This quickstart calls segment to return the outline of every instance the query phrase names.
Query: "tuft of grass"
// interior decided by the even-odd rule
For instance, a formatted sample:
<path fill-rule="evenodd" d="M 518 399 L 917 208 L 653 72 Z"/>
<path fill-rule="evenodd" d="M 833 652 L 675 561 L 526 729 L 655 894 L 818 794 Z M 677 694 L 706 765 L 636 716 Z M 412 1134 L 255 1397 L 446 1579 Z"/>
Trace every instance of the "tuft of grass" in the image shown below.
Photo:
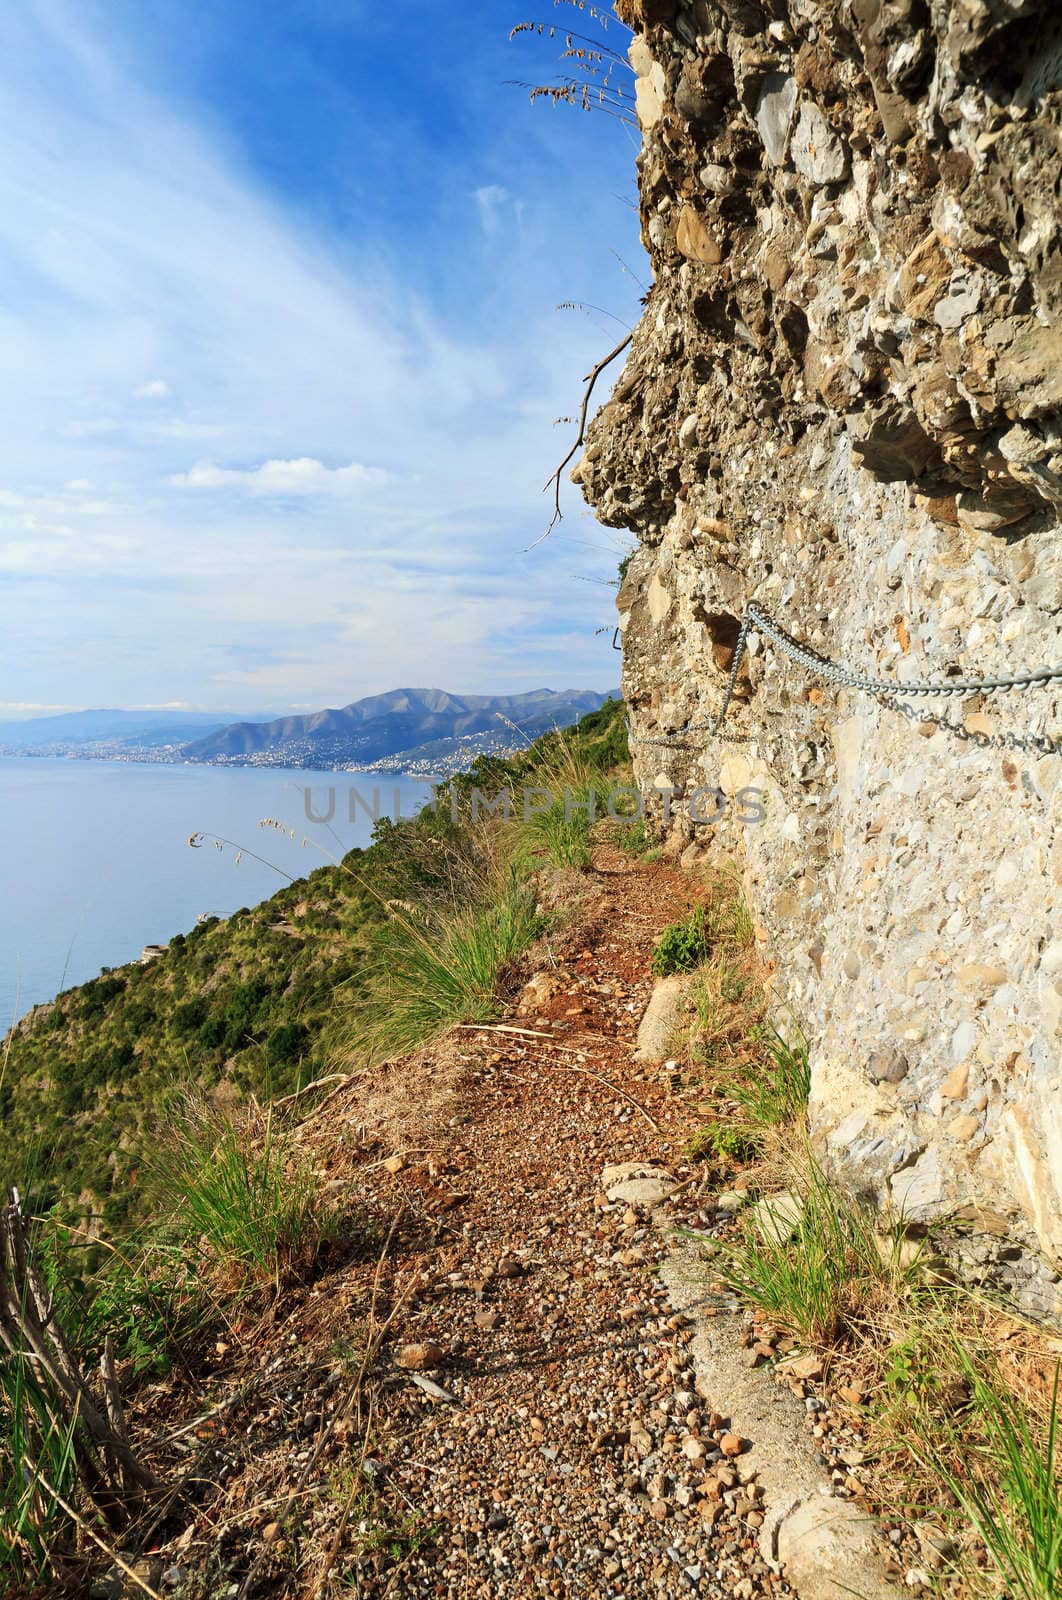
<path fill-rule="evenodd" d="M 573 730 L 557 730 L 550 741 L 544 741 L 533 775 L 535 787 L 553 799 L 551 804 L 517 824 L 516 857 L 532 867 L 544 858 L 561 868 L 584 870 L 590 865 L 593 835 L 596 824 L 607 816 L 612 786 L 599 758 L 586 743 L 578 740 Z"/>
<path fill-rule="evenodd" d="M 591 866 L 593 822 L 603 814 L 608 798 L 608 787 L 598 780 L 572 786 L 568 785 L 546 810 L 534 813 L 522 827 L 521 856 L 531 865 L 546 857 L 554 866 L 582 871 Z"/>
<path fill-rule="evenodd" d="M 788 1042 L 774 1023 L 768 1021 L 755 1027 L 750 1037 L 762 1047 L 759 1058 L 751 1070 L 744 1069 L 728 1084 L 728 1092 L 751 1123 L 761 1130 L 787 1123 L 801 1124 L 805 1116 L 810 1092 L 810 1070 L 808 1041 L 798 1026 L 793 1044 Z"/>
<path fill-rule="evenodd" d="M 62 1427 L 57 1417 L 58 1409 L 43 1377 L 37 1373 L 27 1352 L 17 1351 L 0 1357 L 0 1408 L 4 1413 L 4 1426 L 0 1432 L 0 1580 L 6 1572 L 16 1585 L 32 1574 L 40 1579 L 53 1570 L 53 1563 L 70 1548 L 71 1534 L 69 1519 L 59 1500 L 69 1500 L 76 1492 L 77 1469 L 73 1438 L 74 1422 Z"/>
<path fill-rule="evenodd" d="M 775 1323 L 807 1340 L 822 1344 L 836 1344 L 863 1320 L 872 1304 L 914 1282 L 918 1262 L 905 1259 L 898 1249 L 882 1249 L 878 1218 L 870 1210 L 833 1187 L 809 1154 L 804 1163 L 800 1193 L 802 1212 L 792 1229 L 758 1226 L 753 1218 L 744 1215 L 739 1222 L 737 1238 L 720 1240 L 720 1276 L 727 1287 Z"/>
<path fill-rule="evenodd" d="M 271 1110 L 260 1115 L 258 1127 L 248 1115 L 238 1124 L 207 1104 L 189 1097 L 185 1100 L 154 1163 L 153 1178 L 162 1199 L 170 1203 L 187 1252 L 205 1268 L 234 1277 L 239 1287 L 277 1286 L 292 1273 L 312 1265 L 322 1247 L 339 1234 L 339 1210 L 322 1202 L 312 1169 L 276 1125 Z"/>
<path fill-rule="evenodd" d="M 1059 1422 L 1060 1368 L 1056 1361 L 1045 1405 L 1037 1405 L 1031 1393 L 1018 1395 L 958 1294 L 940 1293 L 929 1314 L 890 1347 L 877 1428 L 887 1448 L 904 1450 L 922 1471 L 921 1494 L 938 1498 L 941 1486 L 951 1504 L 942 1510 L 942 1520 L 954 1528 L 956 1551 L 965 1548 L 961 1566 L 968 1593 L 992 1600 L 1005 1592 L 1009 1600 L 1056 1600 L 1062 1589 L 1062 1457 Z M 988 1569 L 972 1559 L 971 1534 L 989 1559 Z"/>
<path fill-rule="evenodd" d="M 1059 1399 L 1059 1367 L 1056 1363 L 1046 1435 L 1038 1438 L 1027 1413 L 995 1373 L 976 1370 L 967 1352 L 960 1347 L 960 1361 L 985 1441 L 981 1472 L 970 1473 L 954 1465 L 955 1458 L 936 1460 L 944 1482 L 954 1496 L 1015 1600 L 1051 1600 L 1062 1592 L 1062 1496 L 1060 1492 Z"/>
<path fill-rule="evenodd" d="M 698 905 L 683 920 L 670 924 L 662 934 L 651 957 L 651 970 L 658 976 L 692 972 L 710 954 L 710 929 L 705 905 Z"/>
<path fill-rule="evenodd" d="M 371 1064 L 412 1049 L 459 1023 L 485 1021 L 497 1012 L 499 984 L 506 969 L 541 931 L 533 891 L 511 872 L 501 892 L 486 905 L 466 906 L 421 917 L 397 909 L 377 937 L 372 955 L 371 988 L 359 1010 L 351 1047 Z"/>

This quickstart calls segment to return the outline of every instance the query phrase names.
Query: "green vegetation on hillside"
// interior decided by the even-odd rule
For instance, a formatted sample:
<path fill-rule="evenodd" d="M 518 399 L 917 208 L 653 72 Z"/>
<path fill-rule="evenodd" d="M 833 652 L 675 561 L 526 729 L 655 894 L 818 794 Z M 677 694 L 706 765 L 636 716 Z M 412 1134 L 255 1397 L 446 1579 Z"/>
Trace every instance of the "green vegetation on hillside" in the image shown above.
<path fill-rule="evenodd" d="M 7 1184 L 33 1185 L 37 1204 L 59 1201 L 83 1211 L 100 1211 L 107 1230 L 140 1214 L 145 1154 L 173 1096 L 191 1090 L 233 1102 L 281 1097 L 330 1070 L 336 1048 L 348 1062 L 365 1032 L 365 1058 L 379 1054 L 389 993 L 385 978 L 400 953 L 412 970 L 428 950 L 437 991 L 417 994 L 423 1017 L 410 1018 L 394 1045 L 414 1043 L 417 1029 L 460 1019 L 465 976 L 475 992 L 473 1009 L 483 1010 L 498 971 L 491 949 L 484 949 L 475 931 L 501 930 L 504 963 L 534 934 L 533 897 L 486 871 L 482 832 L 454 820 L 446 801 L 401 824 L 381 820 L 371 845 L 282 889 L 263 904 L 176 936 L 155 962 L 115 969 L 41 1007 L 10 1034 L 0 1084 L 0 1172 Z M 613 700 L 573 729 L 548 734 L 510 762 L 486 757 L 454 785 L 461 809 L 475 786 L 487 792 L 620 765 L 627 757 L 624 707 Z M 458 973 L 445 973 L 447 950 Z M 463 960 L 475 967 L 462 977 Z"/>

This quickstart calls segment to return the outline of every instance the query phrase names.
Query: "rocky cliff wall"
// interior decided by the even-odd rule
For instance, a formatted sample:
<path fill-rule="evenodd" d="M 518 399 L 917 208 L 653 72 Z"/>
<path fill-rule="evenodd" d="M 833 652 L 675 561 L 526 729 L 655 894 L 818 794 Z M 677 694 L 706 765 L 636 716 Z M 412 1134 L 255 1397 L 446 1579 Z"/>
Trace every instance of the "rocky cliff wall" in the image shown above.
<path fill-rule="evenodd" d="M 813 1040 L 812 1124 L 830 1162 L 849 1184 L 921 1222 L 952 1215 L 970 1272 L 1004 1270 L 1030 1306 L 1057 1305 L 1062 1246 L 1062 929 L 1061 756 L 1036 741 L 1062 730 L 1062 682 L 1014 693 L 913 701 L 914 716 L 805 672 L 769 640 L 753 636 L 720 741 L 708 735 L 731 669 L 740 619 L 751 601 L 812 649 L 872 676 L 896 680 L 979 679 L 1060 662 L 1062 463 L 1062 14 L 1046 0 L 618 0 L 634 35 L 642 230 L 656 278 L 621 377 L 573 474 L 604 523 L 633 530 L 640 541 L 618 598 L 638 774 L 643 785 L 675 788 L 670 843 L 736 854 L 777 970 L 778 992 Z M 764 820 L 693 823 L 681 798 L 698 787 L 765 790 Z"/>

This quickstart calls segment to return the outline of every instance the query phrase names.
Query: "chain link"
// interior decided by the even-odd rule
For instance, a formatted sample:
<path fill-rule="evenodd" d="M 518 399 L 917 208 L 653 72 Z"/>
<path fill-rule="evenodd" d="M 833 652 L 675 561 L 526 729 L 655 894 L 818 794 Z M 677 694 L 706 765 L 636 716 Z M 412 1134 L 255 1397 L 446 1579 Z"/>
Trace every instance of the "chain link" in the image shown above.
<path fill-rule="evenodd" d="M 983 679 L 953 679 L 905 683 L 868 676 L 824 656 L 797 640 L 755 605 L 749 603 L 741 623 L 720 710 L 710 722 L 694 724 L 675 736 L 651 739 L 633 735 L 628 721 L 628 736 L 637 744 L 662 747 L 681 747 L 688 734 L 705 728 L 710 739 L 728 743 L 746 743 L 749 737 L 722 734 L 721 728 L 731 703 L 750 634 L 754 631 L 772 641 L 782 653 L 809 673 L 820 676 L 839 686 L 874 695 L 882 704 L 914 722 L 929 722 L 982 748 L 1001 748 L 1046 754 L 1062 754 L 1062 737 L 1008 733 L 993 735 L 969 730 L 962 724 L 913 705 L 899 696 L 924 698 L 1023 691 L 1062 680 L 1062 664 Z"/>

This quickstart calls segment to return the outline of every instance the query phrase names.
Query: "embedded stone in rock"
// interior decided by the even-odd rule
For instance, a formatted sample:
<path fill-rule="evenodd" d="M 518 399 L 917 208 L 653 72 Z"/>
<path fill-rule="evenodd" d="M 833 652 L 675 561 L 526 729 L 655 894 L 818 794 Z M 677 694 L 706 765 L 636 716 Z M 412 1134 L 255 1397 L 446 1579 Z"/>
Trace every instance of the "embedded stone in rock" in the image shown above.
<path fill-rule="evenodd" d="M 891 1180 L 890 1187 L 893 1204 L 905 1220 L 914 1221 L 925 1220 L 941 1202 L 945 1190 L 939 1152 L 936 1147 L 929 1147 L 913 1165 L 895 1174 Z"/>
<path fill-rule="evenodd" d="M 793 77 L 779 73 L 770 73 L 765 79 L 756 105 L 755 120 L 769 160 L 776 167 L 785 159 L 797 96 L 797 86 Z"/>
<path fill-rule="evenodd" d="M 676 245 L 680 252 L 689 259 L 710 265 L 718 265 L 722 259 L 721 246 L 709 231 L 704 220 L 692 206 L 683 206 L 676 233 Z"/>
<path fill-rule="evenodd" d="M 638 77 L 647 77 L 651 73 L 654 63 L 654 59 L 647 41 L 643 36 L 636 34 L 632 38 L 628 47 L 628 58 L 632 69 Z"/>
<path fill-rule="evenodd" d="M 841 140 L 831 127 L 821 109 L 812 101 L 805 100 L 801 105 L 791 144 L 791 157 L 798 171 L 811 183 L 817 186 L 840 182 L 847 176 L 849 168 L 848 154 Z"/>
<path fill-rule="evenodd" d="M 674 1177 L 667 1170 L 645 1163 L 629 1162 L 605 1167 L 601 1177 L 602 1187 L 609 1201 L 614 1203 L 623 1202 L 642 1211 L 663 1203 L 678 1186 Z"/>
<path fill-rule="evenodd" d="M 951 267 L 936 233 L 931 231 L 919 241 L 906 258 L 900 270 L 897 287 L 903 307 L 908 316 L 927 321 L 933 318 L 934 308 L 942 298 L 951 276 Z"/>
<path fill-rule="evenodd" d="M 653 621 L 659 624 L 665 621 L 670 611 L 672 602 L 671 596 L 666 587 L 660 580 L 658 576 L 654 574 L 648 589 L 647 598 L 649 611 Z"/>
<path fill-rule="evenodd" d="M 695 840 L 689 844 L 681 853 L 679 860 L 679 866 L 684 871 L 692 871 L 707 861 L 711 859 L 711 853 Z"/>
<path fill-rule="evenodd" d="M 639 1062 L 656 1064 L 665 1061 L 672 1052 L 673 1041 L 686 1024 L 687 979 L 677 975 L 663 979 L 656 984 L 645 1011 L 639 1024 L 634 1059 Z"/>
<path fill-rule="evenodd" d="M 921 476 L 938 455 L 936 447 L 913 412 L 892 402 L 886 402 L 878 407 L 848 417 L 847 426 L 852 442 L 852 459 L 883 482 L 908 482 Z"/>
<path fill-rule="evenodd" d="M 994 533 L 1024 519 L 1033 508 L 1033 500 L 1016 483 L 1006 487 L 1002 486 L 990 497 L 971 492 L 963 492 L 956 498 L 958 524 L 968 531 Z"/>
<path fill-rule="evenodd" d="M 906 1056 L 896 1048 L 886 1050 L 876 1051 L 871 1055 L 867 1063 L 867 1073 L 873 1082 L 900 1083 L 909 1071 L 909 1063 Z"/>
<path fill-rule="evenodd" d="M 655 86 L 649 77 L 638 77 L 635 86 L 635 104 L 637 118 L 643 130 L 648 130 L 659 122 L 663 114 L 662 102 Z"/>

